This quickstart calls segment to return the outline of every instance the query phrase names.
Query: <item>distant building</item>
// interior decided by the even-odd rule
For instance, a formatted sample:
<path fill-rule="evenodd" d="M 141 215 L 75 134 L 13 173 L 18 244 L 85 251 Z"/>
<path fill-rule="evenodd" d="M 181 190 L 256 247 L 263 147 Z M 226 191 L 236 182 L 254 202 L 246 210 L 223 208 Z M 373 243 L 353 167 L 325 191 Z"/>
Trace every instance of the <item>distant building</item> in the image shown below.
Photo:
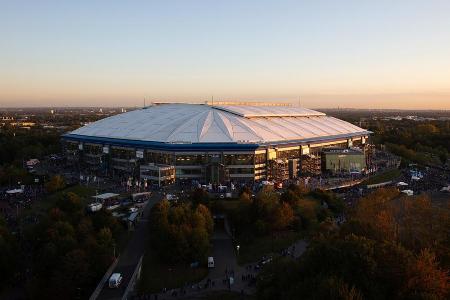
<path fill-rule="evenodd" d="M 216 103 L 216 105 L 202 104 L 158 104 L 106 118 L 80 128 L 63 136 L 67 159 L 82 169 L 114 176 L 131 176 L 152 181 L 195 180 L 202 182 L 249 181 L 272 180 L 278 181 L 299 176 L 320 174 L 323 168 L 321 158 L 325 148 L 359 148 L 364 155 L 370 132 L 349 123 L 310 109 L 278 104 Z M 357 169 L 364 168 L 362 161 Z"/>

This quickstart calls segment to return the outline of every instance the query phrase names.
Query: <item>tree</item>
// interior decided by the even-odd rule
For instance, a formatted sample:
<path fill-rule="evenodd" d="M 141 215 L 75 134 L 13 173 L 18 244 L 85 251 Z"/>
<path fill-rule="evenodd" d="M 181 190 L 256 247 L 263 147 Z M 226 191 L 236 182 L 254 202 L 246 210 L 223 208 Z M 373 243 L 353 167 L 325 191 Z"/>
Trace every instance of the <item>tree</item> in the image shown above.
<path fill-rule="evenodd" d="M 416 129 L 419 134 L 424 135 L 429 135 L 434 134 L 439 132 L 439 128 L 432 124 L 428 124 L 430 123 L 426 124 L 419 124 Z"/>
<path fill-rule="evenodd" d="M 190 198 L 191 202 L 196 206 L 196 205 L 201 204 L 208 205 L 209 203 L 209 197 L 208 192 L 201 188 L 197 188 L 191 193 Z"/>
<path fill-rule="evenodd" d="M 64 178 L 60 175 L 56 175 L 52 177 L 45 185 L 47 192 L 52 193 L 62 189 L 65 187 L 65 183 Z"/>
<path fill-rule="evenodd" d="M 47 297 L 50 299 L 71 299 L 80 297 L 79 293 L 85 293 L 90 291 L 85 288 L 89 288 L 89 283 L 93 280 L 94 276 L 88 262 L 86 253 L 80 249 L 76 249 L 69 252 L 63 257 L 61 266 L 56 269 L 50 279 L 50 287 Z"/>
<path fill-rule="evenodd" d="M 68 220 L 70 223 L 74 224 L 78 223 L 80 219 L 82 219 L 85 214 L 85 211 L 80 197 L 76 194 L 72 192 L 68 192 L 63 194 L 56 203 L 57 209 L 58 207 Z"/>
<path fill-rule="evenodd" d="M 317 216 L 318 206 L 317 202 L 310 200 L 306 200 L 302 199 L 298 201 L 297 202 L 294 209 L 296 215 L 300 216 L 302 227 L 303 225 L 303 229 L 307 229 L 312 227 L 313 226 L 318 223 Z"/>
<path fill-rule="evenodd" d="M 171 206 L 167 201 L 162 201 L 154 206 L 151 211 L 150 224 L 152 246 L 156 251 L 162 260 L 169 263 L 189 263 L 193 261 L 205 261 L 206 256 L 210 249 L 209 240 L 213 230 L 213 220 L 210 211 L 205 205 L 198 203 L 196 207 L 186 203 Z"/>
<path fill-rule="evenodd" d="M 405 298 L 414 299 L 445 299 L 449 295 L 450 287 L 450 278 L 448 272 L 444 271 L 440 269 L 435 256 L 429 249 L 423 249 L 409 270 L 409 279 L 406 284 L 405 288 L 403 292 Z"/>
<path fill-rule="evenodd" d="M 299 264 L 288 259 L 280 259 L 265 266 L 262 272 L 258 277 L 257 286 L 256 298 L 261 300 L 284 299 L 289 299 L 288 296 L 299 278 Z"/>
<path fill-rule="evenodd" d="M 344 209 L 344 203 L 342 199 L 336 196 L 333 192 L 321 190 L 316 190 L 309 193 L 309 196 L 313 196 L 312 197 L 321 201 L 321 204 L 326 204 L 329 210 L 335 215 L 339 215 L 343 213 Z"/>
<path fill-rule="evenodd" d="M 258 279 L 257 296 L 262 299 L 296 299 L 300 296 L 305 299 L 445 299 L 449 297 L 450 281 L 448 270 L 450 217 L 448 209 L 432 205 L 428 198 L 422 196 L 413 198 L 400 196 L 398 191 L 391 189 L 380 189 L 359 201 L 355 209 L 347 215 L 347 221 L 340 227 L 332 226 L 333 223 L 322 222 L 309 247 L 298 262 L 291 260 L 276 260 L 263 270 Z M 295 208 L 296 215 L 301 217 L 301 221 L 312 219 L 317 221 L 317 202 L 309 200 L 299 200 Z"/>
<path fill-rule="evenodd" d="M 18 246 L 17 242 L 15 238 L 3 224 L 0 224 L 0 288 L 11 282 L 14 278 L 14 274 L 18 267 Z M 0 223 L 4 223 L 3 219 L 0 219 Z"/>
<path fill-rule="evenodd" d="M 60 299 L 87 298 L 92 286 L 96 284 L 112 261 L 112 245 L 115 239 L 122 229 L 115 218 L 107 210 L 102 210 L 94 214 L 85 214 L 80 196 L 73 193 L 67 193 L 60 196 L 47 212 L 42 212 L 38 223 L 23 223 L 22 249 L 27 249 L 26 255 L 32 259 L 31 270 L 31 275 L 33 279 L 28 286 L 30 297 L 40 299 Z"/>
<path fill-rule="evenodd" d="M 286 191 L 281 194 L 280 199 L 281 202 L 285 202 L 290 204 L 291 205 L 295 204 L 297 201 L 301 199 L 300 195 L 291 189 L 288 188 Z"/>
<path fill-rule="evenodd" d="M 204 227 L 210 235 L 211 233 L 212 235 L 214 228 L 214 221 L 210 211 L 209 210 L 205 205 L 199 204 L 196 209 L 196 213 L 200 214 L 204 219 Z"/>
<path fill-rule="evenodd" d="M 260 219 L 269 221 L 275 210 L 277 206 L 279 201 L 278 196 L 273 190 L 268 189 L 264 189 L 258 193 L 253 203 L 252 211 L 254 214 L 253 219 Z"/>
<path fill-rule="evenodd" d="M 317 299 L 326 299 L 349 300 L 362 300 L 363 298 L 362 293 L 354 286 L 349 286 L 345 281 L 338 277 L 332 276 L 321 279 L 318 283 L 318 288 L 313 291 L 314 296 L 310 298 Z"/>
<path fill-rule="evenodd" d="M 208 232 L 204 229 L 206 228 L 200 228 L 198 227 L 193 229 L 190 238 L 190 259 L 193 261 L 206 261 L 206 258 L 208 253 L 210 249 L 209 237 Z"/>
<path fill-rule="evenodd" d="M 277 209 L 276 209 L 274 214 L 273 217 L 272 227 L 277 230 L 285 229 L 287 227 L 293 222 L 294 218 L 294 214 L 293 210 L 289 204 L 285 202 L 278 205 Z"/>
<path fill-rule="evenodd" d="M 250 205 L 252 203 L 252 199 L 251 194 L 245 191 L 243 192 L 239 195 L 239 199 L 242 204 L 246 205 Z"/>
<path fill-rule="evenodd" d="M 103 247 L 105 249 L 111 249 L 114 241 L 113 242 L 113 238 L 111 230 L 108 228 L 102 228 L 97 235 L 97 239 L 99 246 Z"/>

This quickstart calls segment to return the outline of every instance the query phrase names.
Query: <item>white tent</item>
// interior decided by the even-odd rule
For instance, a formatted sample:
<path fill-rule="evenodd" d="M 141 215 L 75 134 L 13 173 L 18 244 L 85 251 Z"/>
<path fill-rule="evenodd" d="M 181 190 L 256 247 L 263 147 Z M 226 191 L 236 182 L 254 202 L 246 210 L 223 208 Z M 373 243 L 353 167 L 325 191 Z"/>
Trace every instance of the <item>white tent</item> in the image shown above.
<path fill-rule="evenodd" d="M 111 193 L 105 193 L 103 194 L 102 194 L 94 196 L 92 197 L 95 198 L 96 200 L 100 200 L 102 201 L 117 197 L 118 195 L 119 197 L 119 194 Z"/>
<path fill-rule="evenodd" d="M 23 193 L 23 189 L 14 189 L 10 190 L 7 190 L 6 193 L 11 195 L 12 194 L 18 194 Z"/>

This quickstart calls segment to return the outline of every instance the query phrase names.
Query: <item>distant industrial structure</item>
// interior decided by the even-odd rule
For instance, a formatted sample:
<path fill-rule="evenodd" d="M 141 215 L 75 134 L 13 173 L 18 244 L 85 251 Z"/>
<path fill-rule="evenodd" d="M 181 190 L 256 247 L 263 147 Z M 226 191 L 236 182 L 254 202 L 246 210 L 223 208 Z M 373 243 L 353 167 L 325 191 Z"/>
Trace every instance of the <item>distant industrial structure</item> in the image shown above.
<path fill-rule="evenodd" d="M 248 182 L 266 180 L 280 181 L 301 176 L 311 176 L 318 175 L 325 171 L 332 172 L 362 172 L 366 170 L 369 149 L 368 142 L 370 132 L 342 120 L 332 117 L 320 112 L 285 104 L 216 102 L 215 104 L 158 104 L 109 117 L 82 127 L 63 136 L 67 160 L 81 169 L 101 176 L 128 176 L 160 183 L 178 180 L 196 180 L 200 182 L 209 182 L 244 181 Z"/>

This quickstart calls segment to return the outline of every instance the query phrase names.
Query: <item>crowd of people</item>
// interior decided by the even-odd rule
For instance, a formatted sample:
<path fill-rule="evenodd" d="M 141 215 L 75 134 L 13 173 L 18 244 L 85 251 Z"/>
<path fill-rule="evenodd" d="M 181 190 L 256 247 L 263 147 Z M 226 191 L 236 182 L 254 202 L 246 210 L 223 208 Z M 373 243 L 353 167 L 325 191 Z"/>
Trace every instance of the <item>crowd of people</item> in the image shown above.
<path fill-rule="evenodd" d="M 168 289 L 164 287 L 160 293 L 134 295 L 132 299 L 139 300 L 156 300 L 169 299 L 184 298 L 188 296 L 197 296 L 207 294 L 215 291 L 226 290 L 235 292 L 244 295 L 251 294 L 256 286 L 256 280 L 257 276 L 267 264 L 271 262 L 274 256 L 263 256 L 258 262 L 247 264 L 239 268 L 239 270 L 225 268 L 223 277 L 211 279 L 209 277 L 198 283 L 188 283 L 178 288 Z M 296 243 L 282 250 L 277 255 L 281 257 L 289 257 L 293 259 L 298 259 L 303 252 L 305 246 L 300 247 Z"/>
<path fill-rule="evenodd" d="M 226 269 L 224 272 L 225 277 L 213 279 L 208 278 L 198 283 L 188 283 L 178 288 L 170 289 L 164 288 L 160 293 L 134 295 L 132 299 L 139 300 L 156 300 L 180 298 L 186 297 L 188 295 L 192 296 L 220 290 L 230 290 L 243 294 L 247 294 L 246 289 L 255 287 L 256 281 L 256 276 L 260 269 L 260 264 L 255 265 L 247 265 L 244 270 L 238 274 L 238 273 L 231 269 L 230 270 Z"/>
<path fill-rule="evenodd" d="M 45 187 L 41 184 L 34 185 L 22 185 L 14 189 L 9 188 L 5 187 L 0 188 L 0 210 L 1 214 L 10 227 L 16 224 L 19 213 L 25 208 L 29 208 L 34 201 L 38 201 L 45 193 Z"/>

